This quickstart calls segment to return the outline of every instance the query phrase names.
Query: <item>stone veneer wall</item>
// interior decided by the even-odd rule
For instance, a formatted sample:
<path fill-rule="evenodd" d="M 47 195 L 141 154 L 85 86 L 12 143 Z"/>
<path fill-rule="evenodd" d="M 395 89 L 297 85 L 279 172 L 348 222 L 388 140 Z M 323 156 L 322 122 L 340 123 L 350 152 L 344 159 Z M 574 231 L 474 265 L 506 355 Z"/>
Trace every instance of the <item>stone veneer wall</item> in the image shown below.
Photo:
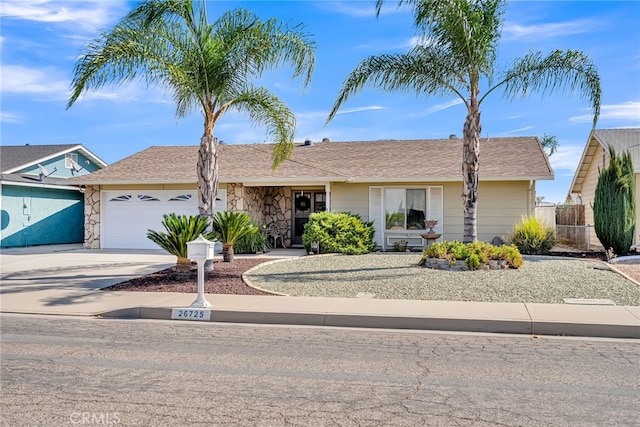
<path fill-rule="evenodd" d="M 469 268 L 464 260 L 455 260 L 457 261 L 455 265 L 451 265 L 450 261 L 446 259 L 428 258 L 425 261 L 424 267 L 441 270 L 454 271 L 469 271 Z M 509 269 L 509 265 L 507 261 L 501 260 L 489 260 L 487 263 L 483 264 L 478 268 L 481 270 L 494 270 Z"/>
<path fill-rule="evenodd" d="M 290 187 L 266 187 L 265 192 L 263 210 L 266 225 L 268 226 L 273 223 L 277 226 L 281 234 L 284 233 L 284 239 L 286 247 L 291 245 L 291 234 L 293 213 L 292 212 L 292 192 Z"/>
<path fill-rule="evenodd" d="M 83 248 L 100 249 L 100 191 L 99 187 L 88 186 L 85 190 L 84 195 L 84 241 Z"/>
<path fill-rule="evenodd" d="M 256 219 L 262 223 L 267 227 L 272 224 L 276 224 L 281 233 L 285 233 L 285 246 L 291 245 L 291 238 L 290 233 L 292 221 L 292 202 L 291 197 L 292 193 L 290 187 L 245 187 L 241 184 L 234 183 L 232 184 L 227 184 L 227 209 L 233 211 L 243 211 L 248 213 L 252 218 Z"/>

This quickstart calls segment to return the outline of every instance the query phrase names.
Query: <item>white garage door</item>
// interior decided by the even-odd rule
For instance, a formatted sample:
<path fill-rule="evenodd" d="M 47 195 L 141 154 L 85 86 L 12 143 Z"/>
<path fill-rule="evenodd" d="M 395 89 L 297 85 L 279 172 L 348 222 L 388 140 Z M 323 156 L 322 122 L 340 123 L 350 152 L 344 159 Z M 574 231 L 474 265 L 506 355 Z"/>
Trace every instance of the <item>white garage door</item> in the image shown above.
<path fill-rule="evenodd" d="M 162 190 L 142 191 L 103 191 L 102 196 L 102 229 L 101 248 L 155 249 L 160 249 L 157 245 L 147 238 L 147 230 L 166 231 L 162 225 L 163 214 L 174 213 L 180 215 L 198 215 L 197 191 L 177 191 Z M 219 190 L 216 205 L 216 211 L 224 210 L 226 206 L 226 190 Z"/>

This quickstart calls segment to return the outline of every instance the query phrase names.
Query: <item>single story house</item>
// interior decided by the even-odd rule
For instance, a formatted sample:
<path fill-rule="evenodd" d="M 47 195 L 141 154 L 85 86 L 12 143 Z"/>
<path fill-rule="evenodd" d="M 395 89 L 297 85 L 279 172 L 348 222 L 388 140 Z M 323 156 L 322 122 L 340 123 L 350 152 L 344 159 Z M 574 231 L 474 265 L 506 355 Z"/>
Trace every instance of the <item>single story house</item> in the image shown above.
<path fill-rule="evenodd" d="M 619 129 L 595 129 L 590 134 L 572 181 L 567 199 L 584 205 L 585 219 L 585 224 L 594 225 L 594 216 L 592 206 L 599 175 L 599 170 L 609 165 L 609 147 L 613 147 L 616 153 L 621 154 L 630 151 L 635 176 L 636 196 L 636 234 L 632 245 L 636 245 L 640 242 L 638 238 L 640 218 L 640 128 L 621 128 Z M 592 247 L 603 247 L 595 233 L 595 229 L 591 226 L 589 240 Z"/>
<path fill-rule="evenodd" d="M 82 243 L 84 238 L 84 198 L 81 187 L 68 183 L 69 178 L 88 174 L 106 166 L 105 162 L 81 145 L 77 144 L 55 145 L 33 145 L 28 144 L 19 146 L 0 146 L 0 210 L 1 214 L 0 247 L 4 248 L 54 244 Z"/>
<path fill-rule="evenodd" d="M 447 139 L 361 141 L 357 142 L 307 141 L 295 145 L 291 158 L 272 171 L 272 146 L 268 144 L 222 144 L 218 145 L 219 183 L 216 210 L 246 211 L 266 228 L 274 224 L 283 235 L 286 246 L 300 246 L 303 229 L 311 213 L 321 211 L 350 212 L 374 222 L 377 244 L 384 249 L 392 247 L 394 242 L 405 239 L 413 247 L 424 246 L 425 220 L 434 219 L 439 222 L 434 231 L 442 235 L 440 240 L 463 239 L 462 171 L 462 141 L 453 136 Z M 74 183 L 85 186 L 85 246 L 89 248 L 156 248 L 146 235 L 148 229 L 160 230 L 163 213 L 198 214 L 196 170 L 198 146 L 153 146 L 89 175 L 74 178 Z M 483 140 L 481 144 L 478 225 L 479 239 L 490 241 L 496 236 L 506 236 L 522 215 L 534 215 L 536 180 L 553 180 L 553 171 L 537 137 L 508 137 Z"/>

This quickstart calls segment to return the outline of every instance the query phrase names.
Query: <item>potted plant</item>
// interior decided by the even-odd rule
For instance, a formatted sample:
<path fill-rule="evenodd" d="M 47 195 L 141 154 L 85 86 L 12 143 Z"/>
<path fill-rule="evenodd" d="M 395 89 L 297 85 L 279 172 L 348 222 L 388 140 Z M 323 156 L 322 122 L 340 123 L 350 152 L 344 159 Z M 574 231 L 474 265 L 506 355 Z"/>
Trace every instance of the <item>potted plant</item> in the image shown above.
<path fill-rule="evenodd" d="M 431 219 L 429 219 L 424 221 L 426 228 L 428 229 L 427 234 L 435 234 L 435 231 L 433 230 L 437 225 L 439 222 L 439 221 Z"/>

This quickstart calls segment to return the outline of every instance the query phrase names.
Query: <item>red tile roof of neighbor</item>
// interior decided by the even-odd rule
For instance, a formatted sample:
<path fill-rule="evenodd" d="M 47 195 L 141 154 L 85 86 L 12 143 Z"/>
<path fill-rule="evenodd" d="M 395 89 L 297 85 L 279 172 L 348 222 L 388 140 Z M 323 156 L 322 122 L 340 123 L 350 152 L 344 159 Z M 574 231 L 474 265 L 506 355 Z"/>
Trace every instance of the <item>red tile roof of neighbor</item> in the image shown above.
<path fill-rule="evenodd" d="M 462 139 L 434 139 L 430 140 L 393 140 L 338 142 L 318 142 L 311 145 L 296 144 L 290 159 L 283 162 L 276 170 L 272 170 L 271 144 L 218 145 L 219 170 L 220 182 L 267 182 L 272 183 L 334 181 L 367 182 L 434 181 L 462 181 Z M 76 184 L 196 183 L 197 146 L 153 146 L 91 174 L 72 179 Z M 507 137 L 482 140 L 480 146 L 480 178 L 486 180 L 553 179 L 553 171 L 537 137 Z"/>

